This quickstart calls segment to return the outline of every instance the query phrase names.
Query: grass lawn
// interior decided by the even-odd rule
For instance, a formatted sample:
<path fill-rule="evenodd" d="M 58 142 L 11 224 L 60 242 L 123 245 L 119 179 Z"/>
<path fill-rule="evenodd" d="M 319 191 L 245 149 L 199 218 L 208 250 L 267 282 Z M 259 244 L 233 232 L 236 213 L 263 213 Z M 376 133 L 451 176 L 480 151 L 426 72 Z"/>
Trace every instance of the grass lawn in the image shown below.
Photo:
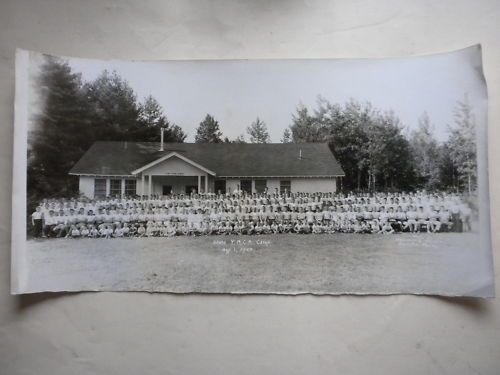
<path fill-rule="evenodd" d="M 372 293 L 419 293 L 452 295 L 470 294 L 484 286 L 488 265 L 477 247 L 478 235 L 469 233 L 430 234 L 361 235 L 355 234 L 232 236 L 104 239 L 61 239 L 31 240 L 27 242 L 27 260 L 28 268 L 27 289 L 33 292 L 46 290 L 51 291 L 103 290 L 112 291 L 141 290 L 158 292 L 265 293 L 291 293 L 337 294 L 352 292 L 361 294 Z"/>

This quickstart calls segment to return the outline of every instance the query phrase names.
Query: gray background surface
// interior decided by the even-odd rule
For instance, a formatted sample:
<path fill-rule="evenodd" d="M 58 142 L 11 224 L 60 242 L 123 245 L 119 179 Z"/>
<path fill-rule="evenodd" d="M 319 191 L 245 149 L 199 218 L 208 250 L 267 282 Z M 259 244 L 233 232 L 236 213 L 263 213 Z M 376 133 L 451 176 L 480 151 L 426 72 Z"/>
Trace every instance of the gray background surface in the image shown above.
<path fill-rule="evenodd" d="M 334 374 L 404 373 L 409 374 L 500 374 L 500 301 L 410 296 L 358 297 L 187 295 L 128 293 L 47 294 L 15 297 L 9 295 L 10 277 L 10 229 L 14 87 L 14 56 L 16 47 L 61 55 L 102 58 L 145 59 L 241 58 L 394 57 L 454 50 L 480 42 L 483 46 L 484 70 L 488 84 L 490 117 L 489 146 L 493 244 L 496 270 L 498 266 L 500 233 L 500 171 L 496 166 L 500 159 L 498 122 L 500 118 L 500 3 L 496 1 L 213 1 L 100 1 L 56 0 L 38 1 L 0 1 L 0 308 L 0 374 Z"/>

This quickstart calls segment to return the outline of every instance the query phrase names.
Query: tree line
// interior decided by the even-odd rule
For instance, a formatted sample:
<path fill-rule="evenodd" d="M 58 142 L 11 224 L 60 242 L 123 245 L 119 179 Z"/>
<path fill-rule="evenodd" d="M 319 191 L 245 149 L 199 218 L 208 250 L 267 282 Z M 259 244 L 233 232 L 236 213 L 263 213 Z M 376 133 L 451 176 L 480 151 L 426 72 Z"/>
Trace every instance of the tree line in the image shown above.
<path fill-rule="evenodd" d="M 475 135 L 475 122 L 471 107 L 466 98 L 458 103 L 454 115 L 454 123 L 447 128 L 449 136 L 447 142 L 438 142 L 434 136 L 431 122 L 427 114 L 422 115 L 417 129 L 408 134 L 403 133 L 404 127 L 394 113 L 380 111 L 370 105 L 352 100 L 344 104 L 333 104 L 320 98 L 315 109 L 311 111 L 303 105 L 299 105 L 292 117 L 290 126 L 285 129 L 281 142 L 328 142 L 346 174 L 342 181 L 342 188 L 352 190 L 404 189 L 411 190 L 418 188 L 463 190 L 471 191 L 475 189 L 477 178 Z M 103 71 L 95 80 L 84 82 L 80 73 L 74 72 L 65 60 L 46 55 L 35 83 L 38 96 L 43 104 L 31 119 L 34 125 L 29 135 L 28 156 L 28 196 L 34 201 L 53 196 L 69 196 L 78 194 L 78 179 L 68 175 L 69 170 L 96 140 L 129 141 L 160 141 L 160 127 L 164 129 L 165 142 L 184 142 L 187 135 L 180 126 L 169 121 L 158 101 L 150 95 L 140 101 L 128 82 L 115 72 Z M 231 140 L 223 135 L 218 121 L 208 113 L 196 129 L 195 142 L 231 143 L 246 143 L 245 135 L 241 135 Z M 258 118 L 246 128 L 249 143 L 267 143 L 271 141 L 266 123 Z"/>
<path fill-rule="evenodd" d="M 375 108 L 370 104 L 351 100 L 344 104 L 333 104 L 322 98 L 318 98 L 317 107 L 313 112 L 301 104 L 293 116 L 292 124 L 284 131 L 282 142 L 329 142 L 332 151 L 344 169 L 343 188 L 350 190 L 412 190 L 422 188 L 430 190 L 437 189 L 472 193 L 477 187 L 476 136 L 476 123 L 467 95 L 462 100 L 457 102 L 453 114 L 454 122 L 447 126 L 447 140 L 439 143 L 434 134 L 434 127 L 427 113 L 423 113 L 419 119 L 417 128 L 406 134 L 399 118 L 391 111 L 383 112 Z"/>

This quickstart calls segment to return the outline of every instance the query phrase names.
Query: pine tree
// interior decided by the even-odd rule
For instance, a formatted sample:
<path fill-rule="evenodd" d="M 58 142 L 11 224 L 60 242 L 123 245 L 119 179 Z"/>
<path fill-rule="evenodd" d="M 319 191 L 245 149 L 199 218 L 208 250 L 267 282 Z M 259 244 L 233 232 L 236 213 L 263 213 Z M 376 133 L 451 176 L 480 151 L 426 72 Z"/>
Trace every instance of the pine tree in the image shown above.
<path fill-rule="evenodd" d="M 257 118 L 251 125 L 247 127 L 247 133 L 250 137 L 250 143 L 270 143 L 270 137 L 265 123 L 257 117 Z"/>
<path fill-rule="evenodd" d="M 50 56 L 44 56 L 44 61 L 41 66 L 40 73 L 36 79 L 38 94 L 41 104 L 40 109 L 33 117 L 33 130 L 29 133 L 28 158 L 28 196 L 34 199 L 76 194 L 78 190 L 78 179 L 68 175 L 69 171 L 93 142 L 90 113 L 91 109 L 82 90 L 82 82 L 80 74 L 73 73 L 68 63 L 63 60 Z"/>
<path fill-rule="evenodd" d="M 164 142 L 183 142 L 187 136 L 180 127 L 174 124 L 171 124 L 165 115 L 163 109 L 156 99 L 150 95 L 139 105 L 139 120 L 138 118 L 139 125 L 136 132 L 136 138 L 141 140 L 158 141 L 160 140 L 160 129 L 164 128 Z"/>
<path fill-rule="evenodd" d="M 158 102 L 153 96 L 149 95 L 144 100 L 144 102 L 139 105 L 139 114 L 138 118 L 145 126 L 150 127 L 158 127 L 156 128 L 166 127 L 167 123 L 167 120 L 164 114 L 161 106 Z"/>
<path fill-rule="evenodd" d="M 222 133 L 220 130 L 218 121 L 215 120 L 214 117 L 209 114 L 208 113 L 203 121 L 202 121 L 197 129 L 197 132 L 195 136 L 195 143 L 223 143 L 222 137 Z"/>
<path fill-rule="evenodd" d="M 104 140 L 127 140 L 134 141 L 149 140 L 151 133 L 141 134 L 142 124 L 139 120 L 140 111 L 136 95 L 131 87 L 126 80 L 121 77 L 114 71 L 111 73 L 105 70 L 94 81 L 87 83 L 84 87 L 86 96 L 92 107 L 93 120 L 92 124 L 94 133 L 97 139 Z"/>
<path fill-rule="evenodd" d="M 289 128 L 286 128 L 283 133 L 283 136 L 281 140 L 281 143 L 291 143 L 292 141 L 292 137 L 291 132 Z"/>
<path fill-rule="evenodd" d="M 187 135 L 180 126 L 179 126 L 175 124 L 169 124 L 165 137 L 165 139 L 167 139 L 171 142 L 176 142 L 180 143 L 184 142 L 187 136 Z"/>

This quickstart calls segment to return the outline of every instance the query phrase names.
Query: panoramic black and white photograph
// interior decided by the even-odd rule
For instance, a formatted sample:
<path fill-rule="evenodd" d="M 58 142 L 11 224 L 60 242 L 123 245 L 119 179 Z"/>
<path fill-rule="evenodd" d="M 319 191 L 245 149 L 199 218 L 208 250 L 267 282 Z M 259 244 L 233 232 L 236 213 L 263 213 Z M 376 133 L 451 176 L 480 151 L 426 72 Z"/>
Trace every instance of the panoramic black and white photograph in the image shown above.
<path fill-rule="evenodd" d="M 16 68 L 15 148 L 13 201 L 12 294 L 54 291 L 139 291 L 180 293 L 357 294 L 422 294 L 490 297 L 494 295 L 491 253 L 487 167 L 487 90 L 482 71 L 480 46 L 442 54 L 389 59 L 230 60 L 159 61 L 101 60 L 63 57 L 18 50 Z"/>

